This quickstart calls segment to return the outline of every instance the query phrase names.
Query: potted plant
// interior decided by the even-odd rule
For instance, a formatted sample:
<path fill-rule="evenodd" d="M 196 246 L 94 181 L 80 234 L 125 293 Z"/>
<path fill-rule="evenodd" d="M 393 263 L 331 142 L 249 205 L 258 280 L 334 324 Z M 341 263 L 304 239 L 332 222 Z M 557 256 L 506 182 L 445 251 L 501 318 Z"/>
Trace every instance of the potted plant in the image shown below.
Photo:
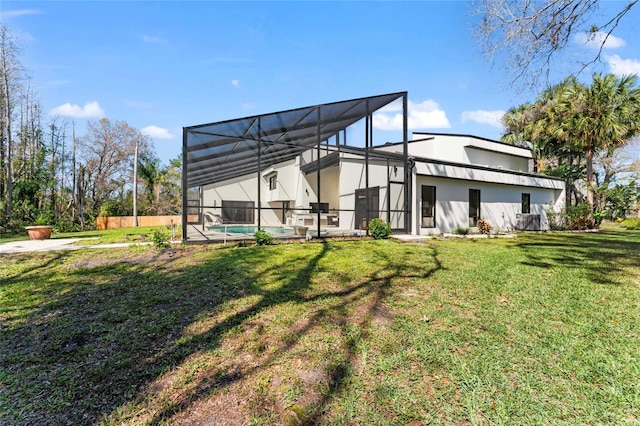
<path fill-rule="evenodd" d="M 50 223 L 47 215 L 40 212 L 40 215 L 36 218 L 35 225 L 25 227 L 28 233 L 30 240 L 42 240 L 49 239 L 51 236 L 53 226 L 47 225 L 47 223 Z"/>

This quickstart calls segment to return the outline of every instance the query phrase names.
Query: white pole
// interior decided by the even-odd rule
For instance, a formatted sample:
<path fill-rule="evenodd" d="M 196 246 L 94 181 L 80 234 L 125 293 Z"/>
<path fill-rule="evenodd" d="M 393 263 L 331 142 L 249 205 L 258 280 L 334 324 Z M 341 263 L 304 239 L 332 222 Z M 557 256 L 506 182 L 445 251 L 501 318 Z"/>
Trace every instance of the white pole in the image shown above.
<path fill-rule="evenodd" d="M 134 167 L 133 190 L 133 226 L 136 227 L 138 226 L 137 207 L 137 180 L 138 158 L 139 144 L 139 140 L 136 140 L 134 156 Z"/>

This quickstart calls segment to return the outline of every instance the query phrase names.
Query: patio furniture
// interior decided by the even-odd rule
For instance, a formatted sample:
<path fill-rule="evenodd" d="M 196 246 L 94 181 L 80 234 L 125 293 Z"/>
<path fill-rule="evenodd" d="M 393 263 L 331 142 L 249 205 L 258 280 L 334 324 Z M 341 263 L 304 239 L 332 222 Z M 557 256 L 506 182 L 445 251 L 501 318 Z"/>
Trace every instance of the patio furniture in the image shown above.
<path fill-rule="evenodd" d="M 224 221 L 220 215 L 209 212 L 207 212 L 203 213 L 203 215 L 204 220 L 203 221 L 203 225 L 206 226 L 221 225 L 225 222 Z"/>

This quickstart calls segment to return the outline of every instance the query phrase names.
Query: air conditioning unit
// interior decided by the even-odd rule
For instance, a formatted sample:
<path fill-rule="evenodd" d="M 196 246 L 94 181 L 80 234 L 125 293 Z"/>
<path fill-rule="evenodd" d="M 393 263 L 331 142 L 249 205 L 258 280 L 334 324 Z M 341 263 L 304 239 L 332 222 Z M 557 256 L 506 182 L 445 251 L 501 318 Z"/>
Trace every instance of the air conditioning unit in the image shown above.
<path fill-rule="evenodd" d="M 541 218 L 540 214 L 516 214 L 516 230 L 535 231 L 539 231 L 541 227 Z"/>

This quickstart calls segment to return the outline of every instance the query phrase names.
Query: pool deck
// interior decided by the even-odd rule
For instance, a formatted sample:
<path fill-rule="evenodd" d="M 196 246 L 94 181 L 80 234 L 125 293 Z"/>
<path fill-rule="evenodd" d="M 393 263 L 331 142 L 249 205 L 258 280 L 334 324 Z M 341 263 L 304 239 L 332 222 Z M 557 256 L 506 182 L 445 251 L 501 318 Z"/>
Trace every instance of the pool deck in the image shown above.
<path fill-rule="evenodd" d="M 219 242 L 227 242 L 249 240 L 254 240 L 253 233 L 245 233 L 219 232 L 207 230 L 203 230 L 197 227 L 190 227 L 188 231 L 188 242 L 194 243 Z M 339 229 L 338 228 L 322 227 L 320 235 L 321 238 L 328 237 L 340 237 L 365 236 L 367 231 L 361 230 Z M 302 233 L 295 234 L 294 227 L 291 227 L 291 233 L 276 233 L 272 234 L 274 239 L 288 239 L 309 240 L 317 237 L 317 229 L 313 229 L 309 227 Z M 269 229 L 269 226 L 264 227 Z M 233 225 L 229 225 L 231 228 Z"/>

